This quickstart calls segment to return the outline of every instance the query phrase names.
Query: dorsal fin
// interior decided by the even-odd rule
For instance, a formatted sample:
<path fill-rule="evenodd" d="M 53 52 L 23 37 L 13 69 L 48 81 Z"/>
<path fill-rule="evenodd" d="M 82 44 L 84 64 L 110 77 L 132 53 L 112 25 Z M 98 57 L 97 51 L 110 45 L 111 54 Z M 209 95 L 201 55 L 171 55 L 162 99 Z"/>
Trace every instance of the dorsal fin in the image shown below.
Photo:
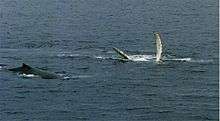
<path fill-rule="evenodd" d="M 156 38 L 156 62 L 157 62 L 161 61 L 162 49 L 162 44 L 160 34 L 161 33 L 158 32 L 154 33 L 154 34 Z"/>
<path fill-rule="evenodd" d="M 30 69 L 32 68 L 28 65 L 24 63 L 22 64 L 22 68 L 26 70 L 26 69 Z"/>

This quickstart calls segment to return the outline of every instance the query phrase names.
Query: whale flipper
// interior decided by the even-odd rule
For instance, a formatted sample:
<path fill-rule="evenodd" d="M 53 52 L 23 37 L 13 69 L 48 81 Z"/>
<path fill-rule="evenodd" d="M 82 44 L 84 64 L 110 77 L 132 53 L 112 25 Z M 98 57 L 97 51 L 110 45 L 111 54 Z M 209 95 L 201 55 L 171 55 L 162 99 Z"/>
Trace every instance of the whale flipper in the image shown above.
<path fill-rule="evenodd" d="M 56 75 L 56 74 L 45 71 L 41 69 L 35 68 L 32 67 L 28 65 L 23 63 L 21 67 L 14 68 L 10 69 L 7 70 L 15 72 L 22 74 L 33 74 L 39 76 L 44 79 L 55 79 L 59 77 Z"/>
<path fill-rule="evenodd" d="M 156 32 L 158 33 L 154 33 L 156 40 L 155 38 L 156 44 L 156 62 L 157 62 L 161 61 L 162 49 L 162 44 L 161 40 L 160 33 Z"/>
<path fill-rule="evenodd" d="M 122 51 L 117 48 L 114 47 L 113 50 L 117 53 L 119 54 L 122 59 L 129 59 L 129 56 Z"/>

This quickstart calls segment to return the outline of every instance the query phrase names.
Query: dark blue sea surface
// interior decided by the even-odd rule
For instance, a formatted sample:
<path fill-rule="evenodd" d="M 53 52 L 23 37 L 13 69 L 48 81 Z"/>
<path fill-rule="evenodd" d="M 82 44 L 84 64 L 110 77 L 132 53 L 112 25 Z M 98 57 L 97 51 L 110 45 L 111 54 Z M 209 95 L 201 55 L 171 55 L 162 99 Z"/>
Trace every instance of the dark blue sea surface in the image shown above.
<path fill-rule="evenodd" d="M 0 0 L 0 121 L 58 121 L 219 121 L 219 69 L 219 41 L 218 0 Z M 25 77 L 9 71 L 6 69 L 17 67 L 22 65 L 23 62 L 34 67 L 42 68 L 60 75 L 62 79 L 43 79 L 36 77 Z M 163 57 L 165 61 L 157 64 L 153 58 L 156 54 L 154 32 L 160 32 L 163 45 Z M 117 54 L 113 51 L 112 47 L 116 47 L 125 51 L 129 55 L 142 56 L 139 60 L 123 62 L 117 59 Z M 148 56 L 150 59 L 145 60 Z"/>

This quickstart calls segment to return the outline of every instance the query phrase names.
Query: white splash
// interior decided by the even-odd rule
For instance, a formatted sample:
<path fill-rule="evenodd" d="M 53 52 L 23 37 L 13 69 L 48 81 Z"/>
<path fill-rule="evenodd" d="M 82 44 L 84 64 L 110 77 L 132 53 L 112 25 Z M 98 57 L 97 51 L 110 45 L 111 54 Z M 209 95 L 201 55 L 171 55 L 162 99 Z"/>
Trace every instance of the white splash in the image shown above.
<path fill-rule="evenodd" d="M 20 76 L 25 78 L 29 78 L 38 77 L 37 75 L 31 74 L 27 74 L 23 73 L 21 74 L 17 74 Z"/>
<path fill-rule="evenodd" d="M 156 60 L 156 56 L 154 55 L 128 55 L 129 59 L 123 59 L 116 57 L 109 57 L 99 56 L 95 56 L 96 59 L 107 59 L 120 60 L 127 61 L 142 62 L 155 62 Z M 177 58 L 173 57 L 169 58 L 164 56 L 161 60 L 165 62 L 168 61 L 179 62 L 183 62 L 198 63 L 209 63 L 214 61 L 212 60 L 196 59 L 188 58 L 190 57 L 182 58 Z"/>
<path fill-rule="evenodd" d="M 155 56 L 151 55 L 130 55 L 129 58 L 129 60 L 134 61 L 150 61 L 156 58 Z"/>

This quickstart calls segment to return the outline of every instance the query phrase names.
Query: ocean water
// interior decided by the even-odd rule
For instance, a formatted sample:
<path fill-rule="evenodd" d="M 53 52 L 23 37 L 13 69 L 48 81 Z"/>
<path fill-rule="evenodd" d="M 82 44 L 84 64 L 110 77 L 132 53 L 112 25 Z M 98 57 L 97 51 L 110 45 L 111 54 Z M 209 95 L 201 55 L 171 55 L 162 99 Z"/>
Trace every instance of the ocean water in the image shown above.
<path fill-rule="evenodd" d="M 0 121 L 58 121 L 219 121 L 219 106 L 218 102 L 219 98 L 219 57 L 218 4 L 218 0 L 0 0 Z M 28 64 L 34 67 L 42 68 L 60 75 L 61 79 L 42 79 L 38 77 L 23 77 L 6 69 L 21 66 L 22 62 Z M 163 44 L 163 63 L 155 63 L 155 39 L 153 35 L 154 32 L 160 32 Z M 133 59 L 125 62 L 119 61 L 117 54 L 113 51 L 112 47 L 116 47 L 121 49 Z"/>

